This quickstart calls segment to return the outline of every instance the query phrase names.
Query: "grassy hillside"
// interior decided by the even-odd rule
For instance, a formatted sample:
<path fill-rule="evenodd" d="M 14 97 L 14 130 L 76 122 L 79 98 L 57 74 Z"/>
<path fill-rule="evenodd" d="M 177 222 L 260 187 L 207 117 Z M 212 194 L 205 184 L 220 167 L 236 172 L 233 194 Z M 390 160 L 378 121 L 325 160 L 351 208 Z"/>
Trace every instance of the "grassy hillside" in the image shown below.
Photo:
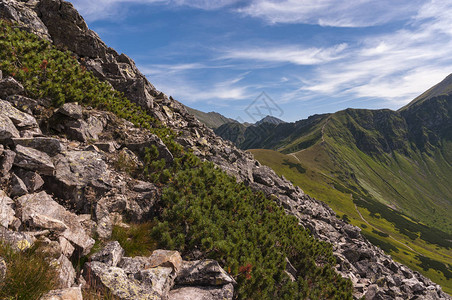
<path fill-rule="evenodd" d="M 287 155 L 271 150 L 258 149 L 250 150 L 260 162 L 274 169 L 279 175 L 283 175 L 308 193 L 316 198 L 325 202 L 336 211 L 339 217 L 361 228 L 365 236 L 399 261 L 420 272 L 442 286 L 445 291 L 452 295 L 452 249 L 452 241 L 449 234 L 432 229 L 402 213 L 377 201 L 371 196 L 366 194 L 364 189 L 356 184 L 344 184 L 348 182 L 353 182 L 355 177 L 354 173 L 343 170 L 331 158 L 322 145 L 319 143 L 304 151 Z"/>
<path fill-rule="evenodd" d="M 223 125 L 224 124 L 233 123 L 237 123 L 237 121 L 226 117 L 216 112 L 210 112 L 206 113 L 186 106 L 187 111 L 191 114 L 195 116 L 199 121 L 203 123 L 210 128 L 214 129 L 219 127 Z"/>
<path fill-rule="evenodd" d="M 452 78 L 451 74 L 445 80 L 424 93 L 399 111 L 350 109 L 320 118 L 302 131 L 287 133 L 277 146 L 265 142 L 256 146 L 273 150 L 250 150 L 260 162 L 273 168 L 278 174 L 283 175 L 310 194 L 327 203 L 344 219 L 360 227 L 368 238 L 401 262 L 419 271 L 444 287 L 445 291 L 452 294 L 452 108 Z M 278 127 L 266 134 L 273 137 Z M 294 127 L 296 123 L 285 125 Z"/>

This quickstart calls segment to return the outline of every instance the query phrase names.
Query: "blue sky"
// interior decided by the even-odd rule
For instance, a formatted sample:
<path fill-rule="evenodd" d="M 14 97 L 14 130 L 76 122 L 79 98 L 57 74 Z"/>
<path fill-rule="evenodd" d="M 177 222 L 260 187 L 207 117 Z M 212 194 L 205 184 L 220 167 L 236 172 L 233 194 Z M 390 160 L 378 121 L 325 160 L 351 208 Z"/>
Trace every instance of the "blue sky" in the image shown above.
<path fill-rule="evenodd" d="M 452 1 L 412 0 L 359 0 L 349 1 L 327 0 L 96 0 L 71 0 L 91 27 L 110 46 L 134 59 L 140 69 L 158 89 L 191 107 L 205 111 L 216 111 L 235 119 L 255 121 L 245 110 L 264 91 L 280 109 L 277 116 L 287 121 L 299 120 L 314 114 L 332 112 L 347 108 L 399 108 L 452 72 Z"/>

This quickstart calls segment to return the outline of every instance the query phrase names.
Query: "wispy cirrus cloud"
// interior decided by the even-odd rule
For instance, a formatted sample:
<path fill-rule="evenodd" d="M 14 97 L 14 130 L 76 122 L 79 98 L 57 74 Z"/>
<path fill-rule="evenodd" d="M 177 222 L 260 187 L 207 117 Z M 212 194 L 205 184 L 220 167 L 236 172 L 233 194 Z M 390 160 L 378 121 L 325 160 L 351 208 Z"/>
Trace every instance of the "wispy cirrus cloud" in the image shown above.
<path fill-rule="evenodd" d="M 301 47 L 292 45 L 286 46 L 251 48 L 241 48 L 228 50 L 224 51 L 227 52 L 220 58 L 227 59 L 234 59 L 269 62 L 286 63 L 290 63 L 298 65 L 314 65 L 329 62 L 340 58 L 347 46 L 347 44 L 343 43 L 335 46 L 326 48 L 306 47 Z"/>
<path fill-rule="evenodd" d="M 218 9 L 238 2 L 241 0 L 93 0 L 69 0 L 88 21 L 92 21 L 106 19 L 115 18 L 124 13 L 124 5 L 129 4 L 139 4 L 143 5 L 156 4 L 161 4 L 174 7 L 181 6 L 186 6 L 200 9 L 209 10 Z"/>
<path fill-rule="evenodd" d="M 314 24 L 323 26 L 346 27 L 363 27 L 384 24 L 391 21 L 405 19 L 409 18 L 416 10 L 419 4 L 425 2 L 421 0 L 402 0 L 398 1 L 386 0 L 372 1 L 374 0 L 356 0 L 352 1 L 334 0 L 306 0 L 302 1 L 296 0 L 254 0 L 249 4 L 238 9 L 238 12 L 254 17 L 261 18 L 271 23 L 293 23 Z"/>
<path fill-rule="evenodd" d="M 407 28 L 392 33 L 366 38 L 363 43 L 351 48 L 344 58 L 316 69 L 307 81 L 301 82 L 300 93 L 335 95 L 341 94 L 357 98 L 362 97 L 384 99 L 390 102 L 400 104 L 405 103 L 441 80 L 452 72 L 452 58 L 449 54 L 452 44 L 452 32 L 451 27 L 452 3 L 431 1 L 420 8 L 418 13 Z"/>

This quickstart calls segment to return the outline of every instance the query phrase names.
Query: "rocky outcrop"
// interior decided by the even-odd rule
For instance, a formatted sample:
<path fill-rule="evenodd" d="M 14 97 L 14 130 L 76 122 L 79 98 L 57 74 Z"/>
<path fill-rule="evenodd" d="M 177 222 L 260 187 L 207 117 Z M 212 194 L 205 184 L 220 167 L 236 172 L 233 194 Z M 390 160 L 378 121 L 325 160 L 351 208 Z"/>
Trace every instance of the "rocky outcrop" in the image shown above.
<path fill-rule="evenodd" d="M 193 299 L 204 299 L 215 300 L 232 299 L 234 281 L 215 261 L 201 262 L 194 262 L 199 267 L 194 270 L 188 266 L 192 266 L 189 262 L 183 261 L 178 251 L 155 250 L 150 257 L 123 257 L 124 251 L 117 242 L 110 242 L 98 253 L 93 255 L 90 262 L 85 265 L 84 274 L 86 281 L 91 285 L 101 289 L 108 290 L 111 294 L 120 299 L 183 299 L 191 294 Z M 174 285 L 174 281 L 187 282 L 187 268 L 191 271 L 192 277 L 205 278 L 197 281 L 189 281 L 194 287 L 179 287 Z M 209 265 L 216 267 L 206 267 Z"/>
<path fill-rule="evenodd" d="M 3 96 L 15 109 L 14 116 L 0 109 L 0 171 L 3 175 L 1 188 L 9 193 L 12 184 L 4 179 L 15 174 L 26 186 L 28 193 L 17 199 L 17 209 L 7 199 L 0 203 L 1 214 L 8 215 L 8 222 L 4 221 L 0 227 L 0 238 L 20 249 L 43 236 L 58 244 L 67 257 L 81 251 L 86 254 L 92 244 L 90 232 L 100 232 L 107 237 L 111 228 L 113 213 L 132 217 L 139 220 L 147 216 L 159 195 L 158 188 L 149 183 L 138 182 L 122 172 L 115 162 L 121 154 L 129 160 L 132 168 L 140 163 L 143 147 L 155 145 L 164 159 L 171 163 L 172 156 L 162 141 L 145 130 L 140 130 L 110 114 L 80 107 L 75 104 L 65 105 L 47 121 L 61 147 L 47 140 L 53 146 L 47 150 L 42 147 L 43 140 L 38 140 L 40 128 L 29 117 L 33 110 L 22 106 L 20 101 L 28 101 L 37 107 L 46 105 L 37 99 L 25 100 L 8 90 Z M 203 159 L 214 163 L 236 179 L 274 199 L 317 238 L 332 244 L 338 263 L 336 269 L 342 276 L 350 278 L 354 285 L 356 298 L 377 299 L 450 299 L 440 287 L 421 275 L 393 261 L 391 257 L 362 237 L 358 229 L 336 218 L 336 214 L 327 205 L 308 196 L 303 191 L 269 169 L 260 165 L 250 154 L 237 149 L 232 143 L 224 141 L 190 115 L 180 103 L 156 90 L 138 70 L 131 59 L 107 47 L 94 32 L 90 31 L 81 17 L 70 3 L 60 0 L 21 1 L 5 0 L 0 5 L 0 16 L 17 22 L 28 30 L 53 41 L 55 45 L 69 48 L 90 71 L 145 109 L 162 123 L 173 129 L 177 134 L 177 141 Z M 86 265 L 84 275 L 88 283 L 110 291 L 122 299 L 136 299 L 137 295 L 150 299 L 165 297 L 172 299 L 232 299 L 233 281 L 214 261 L 183 262 L 178 276 L 178 258 L 163 259 L 163 265 L 154 265 L 147 257 L 121 258 L 120 251 L 110 255 L 105 253 Z M 29 178 L 23 174 L 38 174 L 45 182 L 43 186 L 28 184 Z M 115 140 L 115 147 L 95 146 L 91 143 L 108 143 Z M 74 212 L 90 213 L 87 217 L 75 216 Z M 21 232 L 29 224 L 31 234 Z M 42 200 L 50 208 L 44 209 L 40 204 Z M 11 208 L 19 219 L 15 223 Z M 43 135 L 50 139 L 50 134 L 44 130 Z M 211 285 L 219 279 L 220 285 Z M 20 138 L 32 139 L 26 142 Z"/>
<path fill-rule="evenodd" d="M 56 290 L 51 291 L 40 298 L 40 300 L 83 300 L 82 292 L 80 287 L 71 287 L 73 288 L 69 288 Z"/>

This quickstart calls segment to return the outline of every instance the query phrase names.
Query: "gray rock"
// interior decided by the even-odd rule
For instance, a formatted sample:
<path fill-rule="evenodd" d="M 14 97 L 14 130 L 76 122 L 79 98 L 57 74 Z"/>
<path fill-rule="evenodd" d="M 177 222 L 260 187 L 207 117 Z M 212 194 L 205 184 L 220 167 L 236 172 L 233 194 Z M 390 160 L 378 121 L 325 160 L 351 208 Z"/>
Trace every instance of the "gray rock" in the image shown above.
<path fill-rule="evenodd" d="M 70 288 L 74 284 L 76 277 L 76 272 L 71 262 L 65 255 L 61 255 L 55 262 L 57 273 L 57 279 L 59 288 Z"/>
<path fill-rule="evenodd" d="M 173 268 L 169 267 L 164 267 L 161 266 L 142 270 L 135 274 L 135 279 L 139 280 L 144 286 L 152 288 L 152 291 L 162 299 L 166 299 L 170 290 L 174 284 L 174 278 L 176 277 L 176 273 Z"/>
<path fill-rule="evenodd" d="M 35 149 L 45 153 L 51 156 L 53 156 L 66 150 L 66 148 L 58 139 L 50 137 L 36 137 L 32 138 L 16 138 L 12 139 L 14 144 Z"/>
<path fill-rule="evenodd" d="M 5 280 L 7 271 L 7 266 L 5 261 L 1 256 L 0 259 L 0 284 Z"/>
<path fill-rule="evenodd" d="M 17 199 L 17 203 L 20 208 L 22 221 L 37 225 L 41 228 L 51 230 L 64 237 L 75 245 L 79 247 L 84 255 L 88 254 L 95 241 L 87 234 L 78 220 L 76 215 L 68 211 L 56 202 L 45 192 L 41 192 L 36 194 L 31 194 L 23 196 Z"/>
<path fill-rule="evenodd" d="M 8 78 L 1 79 L 0 82 L 0 98 L 5 98 L 10 95 L 20 94 L 24 91 L 24 87 L 12 77 L 6 77 Z"/>
<path fill-rule="evenodd" d="M 4 150 L 2 157 L 0 157 L 0 173 L 3 177 L 7 177 L 8 174 L 13 166 L 15 160 L 16 154 L 16 153 L 12 151 L 7 149 L 8 150 Z"/>
<path fill-rule="evenodd" d="M 34 243 L 34 239 L 29 235 L 25 233 L 21 233 L 9 230 L 1 226 L 0 227 L 0 241 L 5 243 L 9 245 L 14 249 L 19 251 L 23 251 L 32 247 Z"/>
<path fill-rule="evenodd" d="M 95 57 L 100 56 L 105 58 L 107 48 L 97 35 L 96 33 L 88 29 L 88 27 L 81 16 L 80 16 L 71 3 L 59 0 L 41 0 L 37 5 L 36 9 L 42 21 L 46 26 L 50 35 L 56 46 L 63 47 L 67 47 L 67 49 L 83 57 Z"/>
<path fill-rule="evenodd" d="M 94 145 L 96 146 L 101 150 L 108 153 L 112 153 L 116 151 L 119 147 L 119 146 L 116 142 L 112 141 L 108 142 L 99 142 Z"/>
<path fill-rule="evenodd" d="M 113 241 L 108 243 L 107 244 L 103 249 L 91 256 L 91 261 L 98 261 L 103 263 L 109 266 L 116 267 L 118 264 L 122 259 L 124 254 L 124 250 L 121 246 L 118 241 Z"/>
<path fill-rule="evenodd" d="M 44 182 L 44 181 L 40 175 L 36 172 L 29 171 L 22 169 L 18 169 L 14 171 L 17 175 L 24 183 L 26 187 L 29 192 L 33 193 L 37 191 L 43 186 Z"/>
<path fill-rule="evenodd" d="M 10 193 L 12 197 L 21 196 L 27 193 L 28 192 L 27 188 L 25 184 L 17 175 L 13 173 L 11 177 L 11 191 Z"/>
<path fill-rule="evenodd" d="M 13 208 L 14 201 L 6 195 L 6 193 L 2 190 L 0 190 L 0 225 L 6 228 L 15 220 L 15 212 Z"/>
<path fill-rule="evenodd" d="M 9 101 L 0 100 L 0 111 L 1 115 L 8 117 L 14 124 L 17 128 L 21 129 L 31 129 L 33 128 L 38 129 L 39 127 L 34 117 L 19 110 L 12 106 L 12 105 Z"/>
<path fill-rule="evenodd" d="M 144 286 L 139 280 L 127 276 L 123 269 L 116 267 L 112 267 L 100 262 L 91 262 L 85 264 L 83 275 L 88 284 L 94 287 L 106 289 L 109 292 L 120 299 L 129 300 L 141 299 L 158 300 L 162 299 L 161 295 L 158 294 L 152 290 L 152 287 Z"/>
<path fill-rule="evenodd" d="M 3 115 L 0 114 L 0 141 L 11 139 L 11 138 L 15 138 L 20 137 L 20 133 L 19 132 L 16 128 L 13 123 L 7 116 Z"/>
<path fill-rule="evenodd" d="M 62 236 L 60 236 L 59 239 L 59 244 L 61 251 L 61 253 L 67 257 L 71 257 L 75 250 L 75 249 L 72 245 L 67 239 Z"/>
<path fill-rule="evenodd" d="M 229 284 L 221 286 L 216 287 L 200 286 L 196 286 L 177 287 L 170 291 L 169 295 L 168 300 L 232 300 L 233 296 L 234 288 L 232 284 Z"/>
<path fill-rule="evenodd" d="M 150 266 L 150 262 L 148 257 L 138 256 L 132 258 L 130 257 L 123 257 L 121 261 L 119 262 L 118 266 L 126 272 L 126 274 L 134 274 L 139 272 L 140 270 L 149 268 Z"/>
<path fill-rule="evenodd" d="M 261 167 L 253 169 L 253 178 L 256 183 L 259 183 L 267 186 L 271 186 L 273 185 L 273 181 L 271 177 L 269 176 L 270 172 L 268 172 L 268 167 L 264 166 L 261 166 Z"/>
<path fill-rule="evenodd" d="M 40 298 L 40 300 L 83 300 L 82 292 L 80 287 L 72 287 L 64 289 L 54 290 L 53 290 L 49 292 Z"/>
<path fill-rule="evenodd" d="M 83 110 L 81 106 L 75 103 L 65 103 L 51 119 L 50 126 L 57 131 L 63 133 L 70 139 L 76 140 L 81 142 L 94 141 L 98 139 L 99 134 L 101 134 L 107 122 L 100 116 L 96 116 L 89 114 L 85 119 L 83 115 Z"/>
<path fill-rule="evenodd" d="M 57 112 L 61 114 L 76 120 L 81 119 L 83 116 L 82 107 L 76 103 L 65 103 L 64 105 L 57 110 Z"/>
<path fill-rule="evenodd" d="M 349 224 L 345 224 L 343 227 L 344 232 L 351 238 L 354 239 L 358 238 L 360 236 L 360 232 L 361 230 L 357 227 Z"/>
<path fill-rule="evenodd" d="M 217 261 L 209 260 L 201 260 L 197 261 L 184 261 L 176 279 L 176 284 L 181 285 L 208 285 L 215 286 L 229 284 L 229 283 L 236 284 L 235 280 L 220 267 Z"/>
<path fill-rule="evenodd" d="M 89 212 L 91 208 L 86 202 L 86 191 L 88 187 L 93 187 L 96 193 L 104 193 L 110 189 L 106 181 L 109 177 L 107 171 L 107 167 L 100 154 L 93 151 L 68 151 L 54 157 L 55 169 L 55 176 L 48 179 L 47 185 L 49 190 L 60 198 L 69 200 L 75 205 L 78 210 L 85 212 Z M 90 201 L 94 202 L 97 197 L 95 193 Z"/>
<path fill-rule="evenodd" d="M 16 147 L 16 155 L 14 163 L 16 166 L 33 171 L 36 171 L 41 174 L 46 175 L 53 175 L 55 167 L 50 157 L 46 153 L 30 148 L 18 145 Z"/>
<path fill-rule="evenodd" d="M 101 240 L 109 240 L 111 237 L 113 229 L 113 223 L 109 215 L 106 216 L 97 221 L 96 232 Z"/>
<path fill-rule="evenodd" d="M 19 95 L 11 95 L 6 98 L 6 100 L 12 104 L 13 106 L 21 111 L 30 115 L 34 115 L 33 114 L 35 110 L 40 104 L 44 104 L 44 103 L 36 101 L 36 100 Z"/>
<path fill-rule="evenodd" d="M 181 268 L 182 263 L 182 259 L 180 254 L 178 251 L 164 250 L 159 249 L 154 251 L 153 252 L 149 258 L 149 267 L 151 268 L 160 266 L 172 268 L 175 272 L 179 272 Z"/>
<path fill-rule="evenodd" d="M 172 154 L 166 146 L 161 140 L 160 138 L 153 134 L 143 135 L 134 135 L 133 132 L 127 132 L 128 136 L 124 144 L 128 148 L 133 151 L 137 153 L 142 157 L 144 157 L 146 152 L 146 148 L 150 148 L 153 146 L 157 147 L 159 154 L 158 159 L 165 159 L 166 163 L 171 163 L 174 158 Z"/>
<path fill-rule="evenodd" d="M 33 4 L 26 3 L 18 1 L 6 0 L 0 2 L 0 18 L 4 18 L 13 21 L 18 24 L 18 27 L 27 31 L 35 34 L 42 38 L 50 41 L 46 26 L 42 22 L 37 15 L 37 14 L 33 9 Z"/>

